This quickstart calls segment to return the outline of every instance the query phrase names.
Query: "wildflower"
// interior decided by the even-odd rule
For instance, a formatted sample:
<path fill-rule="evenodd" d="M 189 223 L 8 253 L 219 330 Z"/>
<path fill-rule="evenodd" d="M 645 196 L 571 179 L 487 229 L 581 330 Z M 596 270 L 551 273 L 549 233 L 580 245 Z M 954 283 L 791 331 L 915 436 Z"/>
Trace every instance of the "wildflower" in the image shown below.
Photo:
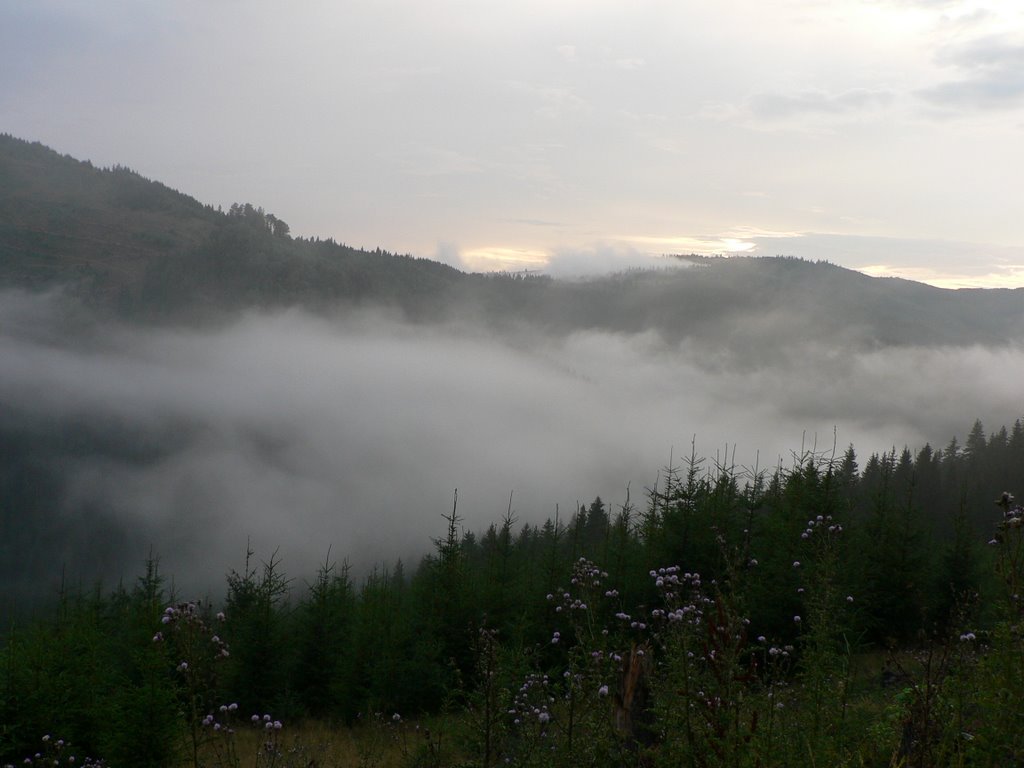
<path fill-rule="evenodd" d="M 793 563 L 793 567 L 795 568 L 799 568 L 801 565 L 800 561 L 794 561 Z"/>
<path fill-rule="evenodd" d="M 976 640 L 976 635 L 972 632 L 968 632 L 960 635 L 960 640 L 967 642 Z"/>
<path fill-rule="evenodd" d="M 154 643 L 163 641 L 163 636 L 161 632 L 157 632 L 153 637 L 152 640 Z"/>
<path fill-rule="evenodd" d="M 854 601 L 854 599 L 852 595 L 848 595 L 845 600 L 849 603 L 853 603 Z"/>
<path fill-rule="evenodd" d="M 276 720 L 273 722 L 273 726 L 274 730 L 281 730 L 283 726 L 283 725 L 280 720 Z"/>
<path fill-rule="evenodd" d="M 801 618 L 799 615 L 795 615 L 793 619 L 795 623 L 799 623 L 801 622 Z"/>
<path fill-rule="evenodd" d="M 226 620 L 225 614 L 223 611 L 216 613 L 216 618 L 217 620 L 222 622 Z"/>
<path fill-rule="evenodd" d="M 540 723 L 545 724 L 549 722 L 550 717 L 549 712 L 543 711 L 538 715 L 538 719 Z"/>
<path fill-rule="evenodd" d="M 607 685 L 601 685 L 598 690 L 598 695 L 603 697 L 608 695 L 609 689 Z"/>
<path fill-rule="evenodd" d="M 392 719 L 393 722 L 397 723 L 401 722 L 401 718 L 400 714 L 396 712 L 396 713 L 393 714 Z"/>
<path fill-rule="evenodd" d="M 185 661 L 182 661 L 177 667 L 177 671 L 180 672 L 186 672 L 188 669 L 189 664 Z"/>

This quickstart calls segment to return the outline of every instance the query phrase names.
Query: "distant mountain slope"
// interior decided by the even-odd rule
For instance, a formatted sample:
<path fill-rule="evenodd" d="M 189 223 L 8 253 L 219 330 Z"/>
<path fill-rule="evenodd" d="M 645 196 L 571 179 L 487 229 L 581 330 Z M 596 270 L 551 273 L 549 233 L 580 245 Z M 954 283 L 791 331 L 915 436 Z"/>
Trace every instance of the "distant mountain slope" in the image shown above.
<path fill-rule="evenodd" d="M 725 346 L 750 341 L 754 352 L 767 352 L 789 341 L 819 340 L 838 347 L 847 341 L 870 347 L 913 344 L 944 345 L 999 344 L 1024 340 L 1024 290 L 945 290 L 906 280 L 871 277 L 824 262 L 815 263 L 784 257 L 767 258 L 690 258 L 691 268 L 674 272 L 625 275 L 587 287 L 612 324 L 658 327 L 673 337 L 698 336 Z"/>
<path fill-rule="evenodd" d="M 207 239 L 218 216 L 195 200 L 125 169 L 101 170 L 43 147 L 4 135 L 0 139 L 0 280 L 3 284 L 35 288 L 71 282 L 84 291 L 94 291 L 100 296 L 123 289 L 137 288 L 149 263 L 170 253 L 183 253 Z"/>
<path fill-rule="evenodd" d="M 5 135 L 0 137 L 0 286 L 40 289 L 63 284 L 94 305 L 132 316 L 170 317 L 256 306 L 305 305 L 319 309 L 339 301 L 398 303 L 411 311 L 428 309 L 463 274 L 437 262 L 351 248 L 331 242 L 292 239 L 277 218 L 247 204 L 223 213 L 124 168 L 102 170 L 34 144 Z"/>
<path fill-rule="evenodd" d="M 301 306 L 318 311 L 353 305 L 386 304 L 419 321 L 465 316 L 498 328 L 525 324 L 560 333 L 589 329 L 635 332 L 654 329 L 673 342 L 686 338 L 755 361 L 789 340 L 819 340 L 828 345 L 867 347 L 913 344 L 1003 344 L 1024 339 L 1024 289 L 947 291 L 904 280 L 872 278 L 834 265 L 783 258 L 685 258 L 686 268 L 630 272 L 605 278 L 566 282 L 543 277 L 469 275 L 441 263 L 380 251 L 367 252 L 328 241 L 293 239 L 282 221 L 248 204 L 223 213 L 122 167 L 104 171 L 36 144 L 0 135 L 0 287 L 40 289 L 63 284 L 90 304 L 128 317 L 154 320 L 193 319 L 249 307 Z"/>

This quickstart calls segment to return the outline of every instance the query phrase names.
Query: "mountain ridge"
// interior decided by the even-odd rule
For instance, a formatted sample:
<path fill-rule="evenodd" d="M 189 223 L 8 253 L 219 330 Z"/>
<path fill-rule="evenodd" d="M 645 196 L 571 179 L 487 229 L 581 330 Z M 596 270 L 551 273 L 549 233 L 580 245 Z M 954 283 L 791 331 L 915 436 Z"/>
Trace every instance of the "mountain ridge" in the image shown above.
<path fill-rule="evenodd" d="M 753 325 L 767 317 L 779 320 L 781 332 L 840 338 L 853 336 L 860 347 L 896 344 L 1003 344 L 1024 337 L 1024 289 L 944 289 L 897 278 L 876 278 L 829 263 L 782 257 L 676 257 L 690 268 L 632 271 L 568 282 L 541 275 L 472 274 L 430 259 L 354 248 L 329 240 L 291 237 L 285 222 L 247 203 L 223 212 L 121 166 L 103 170 L 42 145 L 0 134 L 0 287 L 38 291 L 61 287 L 97 310 L 139 321 L 200 321 L 251 308 L 269 309 L 298 306 L 321 313 L 363 306 L 388 305 L 415 322 L 443 321 L 466 316 L 494 328 L 524 323 L 562 334 L 590 329 L 631 333 L 654 329 L 673 342 L 704 335 L 715 344 L 746 340 L 756 347 L 760 333 Z"/>

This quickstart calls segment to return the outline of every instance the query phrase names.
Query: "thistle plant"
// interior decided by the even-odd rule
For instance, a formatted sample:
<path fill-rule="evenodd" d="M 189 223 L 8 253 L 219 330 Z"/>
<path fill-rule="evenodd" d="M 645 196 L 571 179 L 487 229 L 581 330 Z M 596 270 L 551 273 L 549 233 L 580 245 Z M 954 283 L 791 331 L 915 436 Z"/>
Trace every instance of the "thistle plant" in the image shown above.
<path fill-rule="evenodd" d="M 800 634 L 800 675 L 809 721 L 805 723 L 804 736 L 812 751 L 824 759 L 835 760 L 844 750 L 849 678 L 850 643 L 845 633 L 845 613 L 856 601 L 852 595 L 844 594 L 839 585 L 839 549 L 844 527 L 830 515 L 819 514 L 810 519 L 800 536 L 803 551 L 802 560 L 794 561 L 793 566 L 801 577 L 798 592 L 802 598 L 803 613 L 793 617 Z"/>
<path fill-rule="evenodd" d="M 1024 613 L 1024 602 L 1021 597 L 1024 592 L 1024 507 L 1016 503 L 1013 495 L 1005 491 L 996 502 L 1002 513 L 1002 519 L 997 522 L 995 535 L 990 543 L 996 547 L 996 572 L 1004 586 L 1004 611 L 1006 620 L 1016 625 Z"/>
<path fill-rule="evenodd" d="M 647 624 L 618 610 L 618 591 L 605 584 L 609 574 L 584 557 L 574 563 L 567 588 L 558 587 L 546 597 L 551 608 L 553 625 L 545 647 L 534 654 L 544 667 L 527 674 L 518 688 L 510 693 L 506 717 L 506 738 L 501 759 L 514 765 L 568 765 L 613 763 L 625 766 L 635 759 L 632 749 L 636 742 L 623 728 L 622 705 L 633 706 L 636 689 L 627 689 L 625 673 L 632 659 L 641 659 L 646 651 L 640 647 Z"/>
<path fill-rule="evenodd" d="M 705 584 L 700 574 L 672 566 L 650 572 L 664 607 L 652 610 L 660 657 L 657 689 L 657 710 L 662 750 L 670 761 L 680 765 L 701 766 L 740 765 L 743 754 L 751 754 L 763 720 L 754 693 L 759 684 L 756 663 L 748 648 L 748 621 L 736 611 L 732 602 L 715 584 Z"/>
<path fill-rule="evenodd" d="M 69 766 L 83 768 L 106 768 L 106 761 L 86 756 L 79 757 L 69 742 L 46 733 L 41 739 L 42 746 L 34 754 L 23 759 L 19 765 L 34 768 L 56 768 L 60 766 Z M 2 768 L 15 768 L 14 764 L 7 764 Z"/>
<path fill-rule="evenodd" d="M 1024 711 L 1024 603 L 1021 598 L 1024 587 L 1024 510 L 1009 492 L 1004 492 L 996 502 L 1001 512 L 991 544 L 995 549 L 995 571 L 1000 580 L 1002 593 L 1001 620 L 996 623 L 989 638 L 990 646 L 978 662 L 977 691 L 977 727 L 966 750 L 981 765 L 1012 765 L 1024 762 L 1024 729 L 1020 713 Z M 970 638 L 970 645 L 974 646 L 977 638 Z"/>
<path fill-rule="evenodd" d="M 229 649 L 213 625 L 223 625 L 225 618 L 223 611 L 212 615 L 212 608 L 199 602 L 185 602 L 166 607 L 159 626 L 151 641 L 163 647 L 176 680 L 180 707 L 179 714 L 185 733 L 185 752 L 190 763 L 197 768 L 202 765 L 202 748 L 211 741 L 216 730 L 210 729 L 219 691 L 219 667 L 230 655 Z"/>
<path fill-rule="evenodd" d="M 477 682 L 476 691 L 470 694 L 467 701 L 466 712 L 474 751 L 477 755 L 483 768 L 489 768 L 496 760 L 506 733 L 504 712 L 509 706 L 508 690 L 501 685 L 502 665 L 502 654 L 498 630 L 484 627 L 479 630 L 475 649 L 476 661 L 475 675 Z"/>

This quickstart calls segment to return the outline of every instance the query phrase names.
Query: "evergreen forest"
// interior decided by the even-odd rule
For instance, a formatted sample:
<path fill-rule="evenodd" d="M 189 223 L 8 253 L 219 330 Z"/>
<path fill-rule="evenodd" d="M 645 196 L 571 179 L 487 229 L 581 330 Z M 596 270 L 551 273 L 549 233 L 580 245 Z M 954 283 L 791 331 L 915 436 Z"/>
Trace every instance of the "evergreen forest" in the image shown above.
<path fill-rule="evenodd" d="M 312 583 L 296 583 L 276 554 L 246 551 L 242 568 L 229 570 L 223 602 L 177 593 L 152 552 L 134 583 L 64 590 L 47 611 L 8 627 L 0 664 L 0 750 L 11 765 L 37 752 L 43 733 L 113 765 L 238 764 L 233 741 L 254 715 L 269 736 L 257 745 L 257 764 L 298 765 L 316 750 L 286 737 L 311 722 L 401 747 L 368 749 L 359 760 L 424 765 L 1011 765 L 1024 756 L 1024 737 L 1017 721 L 1024 702 L 1024 649 L 1020 587 L 1024 572 L 1023 511 L 1008 491 L 1024 469 L 1024 421 L 988 434 L 977 422 L 961 444 L 874 454 L 860 465 L 852 446 L 841 454 L 795 454 L 791 465 L 756 474 L 710 463 L 694 453 L 664 468 L 645 496 L 613 508 L 599 498 L 538 525 L 519 524 L 512 498 L 505 516 L 480 532 L 463 528 L 456 492 L 451 510 L 440 510 L 432 552 L 416 563 L 393 562 L 359 578 L 329 552 Z"/>

